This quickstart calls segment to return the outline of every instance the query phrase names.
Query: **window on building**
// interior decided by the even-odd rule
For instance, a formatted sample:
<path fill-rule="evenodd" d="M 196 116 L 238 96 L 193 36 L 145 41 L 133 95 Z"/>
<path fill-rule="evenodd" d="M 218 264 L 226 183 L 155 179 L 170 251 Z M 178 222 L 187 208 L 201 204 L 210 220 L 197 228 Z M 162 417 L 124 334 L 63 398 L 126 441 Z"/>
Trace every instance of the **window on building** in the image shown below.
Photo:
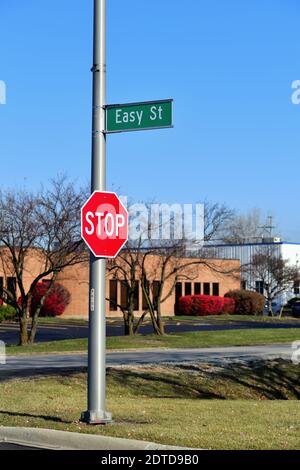
<path fill-rule="evenodd" d="M 203 291 L 204 295 L 210 295 L 210 283 L 204 283 L 203 286 Z"/>
<path fill-rule="evenodd" d="M 192 283 L 190 282 L 186 282 L 185 285 L 185 295 L 191 295 L 192 293 Z"/>
<path fill-rule="evenodd" d="M 178 305 L 179 301 L 179 300 L 182 296 L 182 284 L 181 282 L 177 282 L 175 288 L 175 304 Z"/>
<path fill-rule="evenodd" d="M 128 308 L 129 295 L 128 286 L 126 282 L 125 281 L 121 281 L 121 307 L 124 309 Z"/>
<path fill-rule="evenodd" d="M 147 310 L 148 309 L 148 305 L 145 294 L 144 295 L 144 291 L 143 290 L 142 297 L 142 307 L 143 311 Z M 149 292 L 149 281 L 146 281 L 146 291 Z"/>
<path fill-rule="evenodd" d="M 3 296 L 4 280 L 4 278 L 2 277 L 0 277 L 0 294 L 2 298 Z"/>
<path fill-rule="evenodd" d="M 241 288 L 242 290 L 246 290 L 247 288 L 247 281 L 246 280 L 242 280 L 241 283 Z"/>
<path fill-rule="evenodd" d="M 257 292 L 263 295 L 264 293 L 264 282 L 262 281 L 256 281 L 256 292 Z"/>
<path fill-rule="evenodd" d="M 16 297 L 16 278 L 14 277 L 8 277 L 7 280 L 7 289 L 11 294 L 14 297 Z"/>
<path fill-rule="evenodd" d="M 153 281 L 152 287 L 153 297 L 153 303 L 155 309 L 157 306 L 157 302 L 159 294 L 160 285 L 160 281 Z"/>
<path fill-rule="evenodd" d="M 140 288 L 139 290 L 140 285 L 139 281 L 135 281 L 134 296 L 134 309 L 135 311 L 139 311 L 139 294 Z"/>
<path fill-rule="evenodd" d="M 295 281 L 294 284 L 294 294 L 296 295 L 300 295 L 300 281 Z"/>
<path fill-rule="evenodd" d="M 110 280 L 109 285 L 109 307 L 110 311 L 115 311 L 117 310 L 118 296 L 118 281 L 116 280 Z"/>
<path fill-rule="evenodd" d="M 213 283 L 213 296 L 219 296 L 219 283 Z"/>
<path fill-rule="evenodd" d="M 195 282 L 194 285 L 194 295 L 200 295 L 201 293 L 201 283 L 199 282 Z"/>

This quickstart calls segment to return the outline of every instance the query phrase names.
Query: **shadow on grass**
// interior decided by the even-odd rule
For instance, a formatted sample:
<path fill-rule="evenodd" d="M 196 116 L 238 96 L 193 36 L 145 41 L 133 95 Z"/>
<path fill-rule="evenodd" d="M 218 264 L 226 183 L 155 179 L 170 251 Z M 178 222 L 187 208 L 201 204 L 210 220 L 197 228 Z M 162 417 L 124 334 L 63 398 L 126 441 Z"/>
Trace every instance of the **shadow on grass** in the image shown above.
<path fill-rule="evenodd" d="M 0 415 L 6 415 L 12 417 L 23 417 L 41 419 L 45 421 L 49 421 L 66 424 L 71 424 L 72 422 L 71 421 L 67 421 L 55 416 L 38 415 L 27 413 L 15 412 L 3 410 L 0 410 Z"/>
<path fill-rule="evenodd" d="M 108 379 L 116 384 L 127 389 L 132 394 L 138 396 L 146 396 L 150 398 L 199 399 L 233 399 L 278 400 L 300 399 L 300 371 L 299 367 L 282 360 L 268 361 L 255 361 L 248 363 L 227 363 L 221 366 L 202 364 L 186 364 L 150 369 L 137 370 L 123 369 L 108 369 Z"/>
<path fill-rule="evenodd" d="M 110 369 L 107 374 L 112 380 L 120 385 L 125 387 L 138 396 L 146 396 L 150 398 L 170 398 L 178 399 L 183 398 L 222 399 L 226 398 L 221 394 L 211 390 L 206 390 L 194 381 L 189 381 L 189 377 L 182 374 L 175 375 L 167 373 L 164 371 L 160 372 L 152 371 L 118 370 Z"/>
<path fill-rule="evenodd" d="M 62 370 L 53 368 L 46 368 L 30 369 L 11 371 L 4 371 L 6 370 L 1 371 L 0 379 L 0 383 L 2 382 L 6 382 L 18 380 L 35 379 L 40 379 L 52 377 L 58 377 L 60 378 L 73 376 L 79 373 L 83 373 L 87 372 L 87 367 L 75 366 L 72 368 Z"/>
<path fill-rule="evenodd" d="M 229 380 L 241 386 L 246 387 L 261 395 L 264 399 L 279 399 L 283 400 L 292 399 L 300 399 L 300 371 L 299 367 L 282 360 L 278 360 L 274 361 L 262 361 L 239 365 L 237 373 L 233 365 L 230 365 L 220 376 L 226 380 Z"/>

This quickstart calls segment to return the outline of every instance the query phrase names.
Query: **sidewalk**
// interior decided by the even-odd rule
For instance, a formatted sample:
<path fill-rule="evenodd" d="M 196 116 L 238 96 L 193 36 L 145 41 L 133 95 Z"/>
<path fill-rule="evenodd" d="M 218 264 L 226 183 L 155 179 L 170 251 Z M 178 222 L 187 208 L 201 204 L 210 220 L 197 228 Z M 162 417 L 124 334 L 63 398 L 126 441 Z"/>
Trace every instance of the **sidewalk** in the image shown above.
<path fill-rule="evenodd" d="M 16 445 L 23 447 L 28 447 L 49 450 L 155 450 L 182 449 L 184 448 L 162 445 L 145 441 L 132 440 L 105 436 L 98 436 L 87 434 L 67 432 L 54 430 L 35 428 L 0 427 L 0 444 L 4 443 Z"/>

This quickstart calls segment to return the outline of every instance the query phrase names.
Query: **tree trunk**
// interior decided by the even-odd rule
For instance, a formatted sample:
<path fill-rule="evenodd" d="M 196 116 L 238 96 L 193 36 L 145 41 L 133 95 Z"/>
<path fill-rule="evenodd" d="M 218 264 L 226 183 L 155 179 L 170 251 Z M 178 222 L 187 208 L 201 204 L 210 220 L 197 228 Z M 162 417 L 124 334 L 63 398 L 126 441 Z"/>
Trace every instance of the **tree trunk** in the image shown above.
<path fill-rule="evenodd" d="M 268 315 L 269 317 L 273 317 L 274 316 L 273 313 L 272 304 L 272 300 L 268 299 Z"/>
<path fill-rule="evenodd" d="M 158 298 L 157 309 L 157 325 L 159 333 L 158 334 L 162 336 L 165 335 L 164 323 L 162 319 L 161 310 L 161 306 L 160 301 Z"/>
<path fill-rule="evenodd" d="M 151 312 L 150 312 L 154 333 L 160 336 L 163 336 L 164 334 L 164 326 L 160 318 L 155 315 L 155 313 L 151 314 Z"/>
<path fill-rule="evenodd" d="M 37 332 L 38 320 L 38 316 L 34 315 L 33 319 L 32 320 L 31 328 L 29 338 L 29 343 L 32 344 L 34 343 L 36 334 Z"/>
<path fill-rule="evenodd" d="M 164 323 L 160 317 L 157 322 L 159 333 L 159 335 L 163 335 L 161 336 L 165 335 L 165 332 Z"/>
<path fill-rule="evenodd" d="M 22 316 L 20 319 L 19 323 L 20 323 L 19 343 L 21 346 L 28 344 L 28 337 L 27 324 L 27 320 L 26 316 Z"/>
<path fill-rule="evenodd" d="M 280 310 L 279 317 L 281 320 L 282 316 L 284 310 L 284 306 L 283 304 Z"/>
<path fill-rule="evenodd" d="M 134 327 L 134 334 L 137 334 L 139 330 L 139 329 L 142 324 L 144 320 L 144 319 L 149 312 L 149 310 L 146 310 L 141 316 Z"/>
<path fill-rule="evenodd" d="M 147 284 L 146 279 L 142 279 L 142 288 L 148 307 L 148 309 L 150 316 L 154 333 L 160 336 L 164 335 L 164 326 L 161 317 L 160 311 L 160 307 L 159 298 L 157 301 L 158 305 L 156 306 L 153 301 L 150 297 L 150 295 L 149 288 Z"/>
<path fill-rule="evenodd" d="M 134 335 L 134 326 L 133 315 L 129 313 L 128 312 L 125 316 L 124 314 L 124 335 L 126 336 L 130 336 Z"/>
<path fill-rule="evenodd" d="M 56 279 L 56 275 L 54 275 L 50 282 L 50 286 L 44 295 L 41 297 L 39 305 L 38 305 L 34 314 L 32 318 L 32 320 L 29 338 L 29 343 L 32 344 L 34 343 L 37 331 L 39 316 L 47 296 L 50 294 L 53 288 Z"/>

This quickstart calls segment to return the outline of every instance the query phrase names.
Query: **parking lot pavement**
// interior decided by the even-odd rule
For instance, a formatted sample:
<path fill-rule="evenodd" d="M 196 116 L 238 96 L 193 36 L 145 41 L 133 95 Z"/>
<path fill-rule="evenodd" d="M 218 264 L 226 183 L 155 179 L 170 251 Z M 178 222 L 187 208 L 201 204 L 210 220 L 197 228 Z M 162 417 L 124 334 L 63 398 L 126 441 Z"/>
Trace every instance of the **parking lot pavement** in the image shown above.
<path fill-rule="evenodd" d="M 195 319 L 194 321 L 178 321 L 174 320 L 166 321 L 165 329 L 167 333 L 176 333 L 192 331 L 219 331 L 239 329 L 247 329 L 291 328 L 300 328 L 300 322 L 296 320 L 288 323 L 274 322 L 230 321 L 217 321 L 208 319 L 204 321 Z M 88 323 L 83 324 L 59 323 L 52 324 L 40 324 L 38 330 L 36 338 L 36 342 L 45 342 L 70 339 L 78 339 L 87 338 L 88 334 Z M 18 344 L 19 336 L 19 327 L 17 323 L 2 323 L 0 326 L 0 340 L 8 344 Z M 107 321 L 107 336 L 122 336 L 124 332 L 123 322 L 121 321 Z M 153 333 L 152 325 L 149 323 L 142 326 L 139 331 L 143 334 L 149 334 Z"/>
<path fill-rule="evenodd" d="M 41 324 L 38 328 L 37 336 L 36 338 L 37 342 L 45 342 L 58 340 L 86 338 L 88 334 L 88 325 L 81 325 L 61 324 L 57 323 L 59 324 L 47 325 Z M 19 338 L 19 327 L 17 323 L 2 323 L 0 326 L 0 340 L 8 344 L 18 344 Z"/>

